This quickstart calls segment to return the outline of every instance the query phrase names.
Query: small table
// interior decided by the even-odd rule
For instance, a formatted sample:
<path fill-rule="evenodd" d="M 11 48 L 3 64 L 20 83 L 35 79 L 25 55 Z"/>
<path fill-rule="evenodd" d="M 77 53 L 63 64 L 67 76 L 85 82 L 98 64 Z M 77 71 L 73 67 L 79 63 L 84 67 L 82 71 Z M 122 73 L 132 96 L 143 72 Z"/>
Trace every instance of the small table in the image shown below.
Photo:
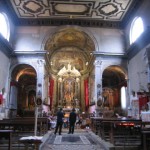
<path fill-rule="evenodd" d="M 9 140 L 9 150 L 13 149 L 12 148 L 12 134 L 13 130 L 0 130 L 0 136 L 1 138 L 3 134 L 4 135 L 8 136 Z"/>
<path fill-rule="evenodd" d="M 38 150 L 39 148 L 39 146 L 42 142 L 42 138 L 44 137 L 40 136 L 31 136 L 27 137 L 24 137 L 20 138 L 19 142 L 20 141 L 21 144 L 22 142 L 25 146 L 25 150 L 28 150 L 28 148 L 30 144 L 34 144 L 35 148 L 34 146 L 34 150 Z"/>

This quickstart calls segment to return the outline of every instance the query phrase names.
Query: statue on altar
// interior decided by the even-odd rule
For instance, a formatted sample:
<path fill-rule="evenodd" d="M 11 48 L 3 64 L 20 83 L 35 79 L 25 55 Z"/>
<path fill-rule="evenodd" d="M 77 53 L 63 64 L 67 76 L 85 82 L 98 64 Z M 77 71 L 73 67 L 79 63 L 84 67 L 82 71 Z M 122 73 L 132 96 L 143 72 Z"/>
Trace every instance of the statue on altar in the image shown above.
<path fill-rule="evenodd" d="M 74 100 L 74 82 L 71 80 L 66 80 L 64 83 L 64 100 L 65 100 L 67 105 L 71 105 L 73 100 Z"/>

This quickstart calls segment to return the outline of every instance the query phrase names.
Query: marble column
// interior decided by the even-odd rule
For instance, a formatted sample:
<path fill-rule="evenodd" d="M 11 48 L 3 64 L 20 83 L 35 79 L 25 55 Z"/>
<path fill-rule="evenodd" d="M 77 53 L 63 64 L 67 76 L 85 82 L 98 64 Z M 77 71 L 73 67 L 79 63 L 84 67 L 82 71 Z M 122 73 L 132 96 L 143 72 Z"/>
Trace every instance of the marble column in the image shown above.
<path fill-rule="evenodd" d="M 37 71 L 37 87 L 36 92 L 37 90 L 36 94 L 37 93 L 36 97 L 40 97 L 43 101 L 44 97 L 43 98 L 44 88 L 43 86 L 44 82 L 44 62 L 45 64 L 44 60 L 40 59 L 38 60 L 37 61 L 37 66 L 38 64 Z"/>
<path fill-rule="evenodd" d="M 98 109 L 97 102 L 100 97 L 101 97 L 102 89 L 102 73 L 101 69 L 102 61 L 100 60 L 95 60 L 95 64 L 94 62 L 95 68 L 95 92 L 94 96 L 95 104 L 96 108 L 95 106 L 96 112 L 96 116 L 98 116 L 99 112 L 99 107 Z"/>

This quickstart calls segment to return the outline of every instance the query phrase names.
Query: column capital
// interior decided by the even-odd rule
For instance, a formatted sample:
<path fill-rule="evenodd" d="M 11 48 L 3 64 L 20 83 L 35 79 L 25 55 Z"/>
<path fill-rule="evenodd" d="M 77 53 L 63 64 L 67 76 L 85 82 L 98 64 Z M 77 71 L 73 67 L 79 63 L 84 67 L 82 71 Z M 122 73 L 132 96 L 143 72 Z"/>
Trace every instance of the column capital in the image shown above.
<path fill-rule="evenodd" d="M 97 60 L 95 60 L 94 65 L 97 66 L 101 66 L 102 62 L 103 61 Z"/>
<path fill-rule="evenodd" d="M 41 66 L 45 64 L 45 60 L 41 59 L 38 59 L 37 62 L 38 65 Z"/>

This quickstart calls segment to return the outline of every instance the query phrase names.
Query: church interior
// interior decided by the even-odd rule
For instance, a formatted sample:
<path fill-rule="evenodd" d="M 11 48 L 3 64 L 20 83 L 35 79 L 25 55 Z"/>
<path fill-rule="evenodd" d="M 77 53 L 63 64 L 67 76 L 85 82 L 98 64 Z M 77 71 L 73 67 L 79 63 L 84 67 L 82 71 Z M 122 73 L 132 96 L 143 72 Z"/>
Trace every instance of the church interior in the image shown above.
<path fill-rule="evenodd" d="M 64 120 L 67 120 L 72 109 L 75 109 L 78 118 L 82 118 L 83 121 L 79 130 L 80 135 L 73 137 L 77 145 L 71 149 L 92 149 L 87 143 L 95 143 L 95 149 L 112 149 L 117 150 L 125 149 L 146 150 L 150 149 L 149 139 L 150 131 L 150 20 L 149 16 L 150 12 L 150 2 L 146 0 L 49 0 L 0 0 L 0 82 L 0 149 L 18 149 L 25 148 L 32 143 L 35 149 L 51 149 L 45 146 L 40 139 L 25 139 L 23 144 L 21 137 L 27 137 L 31 135 L 43 137 L 48 135 L 52 141 L 44 140 L 53 145 L 52 149 L 56 150 L 61 148 L 56 145 L 64 146 L 64 150 L 69 142 L 66 134 L 61 136 L 61 142 L 52 134 L 53 130 L 50 126 L 50 116 L 56 116 L 58 110 L 62 107 L 64 114 Z M 90 119 L 90 131 L 86 124 L 87 118 Z M 96 145 L 96 141 L 100 138 L 102 142 Z M 80 130 L 88 130 L 88 135 Z M 64 131 L 66 130 L 65 121 L 64 123 Z M 21 148 L 19 142 L 22 142 Z M 17 140 L 14 143 L 16 136 Z"/>

